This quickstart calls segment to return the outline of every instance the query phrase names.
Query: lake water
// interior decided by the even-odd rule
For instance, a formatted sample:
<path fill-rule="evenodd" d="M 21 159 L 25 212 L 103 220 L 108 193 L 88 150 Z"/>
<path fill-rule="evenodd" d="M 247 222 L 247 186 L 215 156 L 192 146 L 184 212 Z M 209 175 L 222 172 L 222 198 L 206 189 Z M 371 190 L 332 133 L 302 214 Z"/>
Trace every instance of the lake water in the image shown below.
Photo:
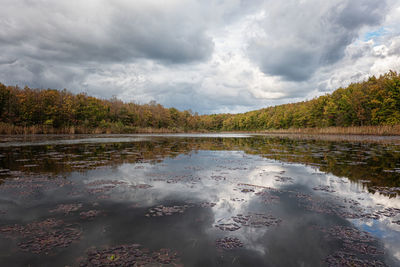
<path fill-rule="evenodd" d="M 331 266 L 400 266 L 400 143 L 398 138 L 366 138 L 346 140 L 304 138 L 297 136 L 273 136 L 230 134 L 208 134 L 204 135 L 147 135 L 2 137 L 0 141 L 0 266 Z"/>

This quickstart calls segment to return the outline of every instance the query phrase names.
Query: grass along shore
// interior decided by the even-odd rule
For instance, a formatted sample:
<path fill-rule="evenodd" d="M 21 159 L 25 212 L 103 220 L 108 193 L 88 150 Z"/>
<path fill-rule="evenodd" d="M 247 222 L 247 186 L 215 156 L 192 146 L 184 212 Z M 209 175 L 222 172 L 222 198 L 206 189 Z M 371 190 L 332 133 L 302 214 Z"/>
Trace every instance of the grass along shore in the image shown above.
<path fill-rule="evenodd" d="M 22 126 L 17 126 L 5 123 L 0 123 L 0 135 L 15 135 L 56 134 L 132 134 L 139 133 L 137 134 L 156 133 L 158 134 L 169 133 L 202 132 L 208 132 L 206 131 L 185 131 L 184 129 L 174 128 L 160 128 L 142 127 L 138 127 L 115 125 L 106 128 L 98 127 L 93 128 L 84 126 L 72 126 L 68 127 L 56 128 L 49 126 L 44 125 Z"/>
<path fill-rule="evenodd" d="M 44 134 L 132 134 L 139 133 L 137 134 L 155 133 L 159 134 L 168 133 L 206 133 L 213 132 L 230 133 L 234 132 L 239 133 L 256 133 L 289 134 L 334 135 L 367 135 L 390 136 L 400 136 L 400 125 L 370 126 L 333 127 L 319 128 L 300 128 L 278 129 L 247 131 L 217 131 L 195 130 L 188 130 L 177 128 L 154 128 L 148 127 L 144 128 L 127 126 L 115 125 L 105 128 L 98 127 L 94 128 L 91 128 L 83 126 L 75 126 L 59 128 L 43 125 L 25 126 L 17 126 L 0 122 L 0 134 L 5 135 L 21 135 Z"/>
<path fill-rule="evenodd" d="M 295 134 L 332 135 L 368 135 L 391 136 L 395 135 L 400 137 L 400 125 L 385 125 L 383 126 L 361 126 L 339 127 L 313 128 L 300 128 L 278 129 L 261 131 L 257 131 L 257 133 Z"/>

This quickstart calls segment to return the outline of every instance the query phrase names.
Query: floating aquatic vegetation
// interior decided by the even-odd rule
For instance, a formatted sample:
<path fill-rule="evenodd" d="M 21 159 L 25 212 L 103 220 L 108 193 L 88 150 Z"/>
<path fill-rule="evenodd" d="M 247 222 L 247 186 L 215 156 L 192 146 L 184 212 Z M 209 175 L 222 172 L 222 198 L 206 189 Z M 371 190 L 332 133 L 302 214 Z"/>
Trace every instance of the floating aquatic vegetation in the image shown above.
<path fill-rule="evenodd" d="M 263 186 L 257 185 L 245 183 L 240 183 L 236 185 L 241 186 L 243 186 L 257 188 L 268 189 L 272 189 L 274 188 Z"/>
<path fill-rule="evenodd" d="M 335 226 L 328 229 L 320 228 L 318 229 L 325 233 L 327 238 L 332 238 L 341 241 L 343 246 L 343 251 L 339 251 L 327 257 L 324 261 L 328 263 L 328 266 L 385 266 L 383 263 L 375 259 L 370 259 L 372 257 L 384 254 L 383 250 L 380 249 L 371 243 L 376 243 L 377 240 L 367 232 L 358 230 L 359 229 L 343 226 Z M 367 259 L 363 259 L 359 257 L 370 257 Z M 347 252 L 342 252 L 345 250 Z"/>
<path fill-rule="evenodd" d="M 187 170 L 198 171 L 203 170 L 204 168 L 200 166 L 186 166 L 183 168 Z"/>
<path fill-rule="evenodd" d="M 66 215 L 70 213 L 71 212 L 79 210 L 81 207 L 82 209 L 82 204 L 80 203 L 76 204 L 62 204 L 58 205 L 56 209 L 50 210 L 50 212 L 63 213 Z"/>
<path fill-rule="evenodd" d="M 236 202 L 243 202 L 246 200 L 242 198 L 232 198 L 229 200 Z"/>
<path fill-rule="evenodd" d="M 215 227 L 221 230 L 226 231 L 234 231 L 239 230 L 242 226 L 258 228 L 263 227 L 267 227 L 279 225 L 282 221 L 282 220 L 271 215 L 264 214 L 258 213 L 250 213 L 246 215 L 239 214 L 228 219 L 224 218 L 219 220 Z M 221 221 L 225 221 L 222 224 Z"/>
<path fill-rule="evenodd" d="M 276 203 L 280 200 L 279 196 L 273 195 L 269 192 L 265 190 L 263 191 L 261 191 L 254 194 L 258 196 L 259 196 L 263 202 L 267 204 Z"/>
<path fill-rule="evenodd" d="M 332 215 L 336 215 L 343 218 L 356 219 L 362 219 L 360 218 L 369 219 L 373 219 L 380 218 L 371 213 L 367 213 L 364 209 L 360 207 L 360 203 L 358 201 L 351 199 L 336 197 L 333 199 L 326 198 L 322 199 L 318 197 L 312 197 L 311 195 L 298 192 L 290 192 L 292 197 L 296 197 L 299 201 L 299 205 L 304 208 L 310 211 Z"/>
<path fill-rule="evenodd" d="M 90 194 L 95 195 L 97 199 L 107 199 L 111 198 L 111 196 L 107 194 L 105 194 L 109 192 L 115 188 L 120 185 L 126 185 L 127 183 L 128 182 L 117 180 L 96 180 L 85 184 L 87 188 L 86 187 L 86 192 Z"/>
<path fill-rule="evenodd" d="M 136 166 L 133 168 L 138 169 L 144 169 L 146 167 L 142 166 Z"/>
<path fill-rule="evenodd" d="M 148 189 L 154 186 L 147 184 L 138 184 L 136 185 L 132 185 L 129 187 L 136 189 Z"/>
<path fill-rule="evenodd" d="M 7 179 L 4 183 L 0 184 L 0 190 L 5 190 L 10 193 L 19 196 L 26 196 L 28 197 L 33 195 L 41 190 L 52 190 L 72 184 L 72 182 L 67 180 L 60 176 L 41 175 L 27 174 L 22 174 L 22 173 L 17 175 L 20 177 L 16 177 L 11 179 Z"/>
<path fill-rule="evenodd" d="M 182 182 L 186 182 L 194 184 L 201 180 L 201 178 L 197 176 L 191 175 L 175 175 L 171 176 L 166 174 L 152 174 L 150 175 L 156 177 L 158 176 L 162 178 L 153 178 L 150 180 L 158 182 L 157 181 L 165 182 L 169 184 L 176 184 Z"/>
<path fill-rule="evenodd" d="M 86 183 L 86 186 L 92 187 L 97 186 L 109 185 L 113 185 L 117 186 L 118 185 L 122 185 L 127 184 L 126 182 L 118 180 L 96 180 L 88 183 Z"/>
<path fill-rule="evenodd" d="M 173 178 L 165 180 L 165 182 L 167 182 L 169 184 L 176 184 L 180 182 L 182 180 L 177 177 L 176 177 L 174 178 Z"/>
<path fill-rule="evenodd" d="M 88 251 L 86 259 L 81 260 L 79 266 L 82 267 L 113 266 L 153 266 L 173 264 L 173 265 L 178 266 L 180 260 L 177 252 L 165 248 L 152 252 L 138 244 L 132 244 L 130 245 L 123 245 L 102 249 L 93 248 Z"/>
<path fill-rule="evenodd" d="M 211 208 L 217 205 L 215 204 L 217 203 L 211 202 L 203 202 L 198 205 L 203 208 L 209 208 L 207 207 Z"/>
<path fill-rule="evenodd" d="M 147 211 L 149 212 L 144 215 L 147 217 L 154 217 L 169 216 L 175 214 L 180 214 L 184 213 L 185 210 L 190 207 L 189 205 L 175 206 L 167 206 L 159 205 L 159 206 L 152 208 Z"/>
<path fill-rule="evenodd" d="M 100 200 L 104 200 L 109 199 L 112 197 L 109 195 L 102 194 L 104 195 L 97 195 L 96 198 Z"/>
<path fill-rule="evenodd" d="M 370 219 L 377 220 L 381 217 L 379 215 L 371 213 L 363 213 L 362 215 L 361 213 L 359 217 L 365 219 Z"/>
<path fill-rule="evenodd" d="M 61 220 L 56 220 L 52 218 L 39 222 L 33 222 L 24 226 L 22 225 L 17 225 L 17 224 L 10 226 L 4 226 L 0 228 L 0 233 L 4 234 L 8 237 L 14 237 L 15 235 L 28 236 L 33 233 L 36 232 L 40 232 L 63 225 L 64 222 Z"/>
<path fill-rule="evenodd" d="M 302 193 L 298 192 L 294 192 L 294 197 L 295 197 L 302 200 L 312 201 L 312 196 L 309 194 Z M 289 195 L 292 196 L 292 195 L 293 194 Z"/>
<path fill-rule="evenodd" d="M 158 263 L 163 264 L 167 264 L 176 263 L 179 259 L 178 253 L 170 249 L 163 248 L 159 250 L 152 253 L 152 260 Z"/>
<path fill-rule="evenodd" d="M 106 164 L 109 161 L 94 161 L 83 160 L 79 161 L 72 161 L 68 162 L 68 165 L 75 169 L 92 169 L 100 165 Z"/>
<path fill-rule="evenodd" d="M 81 236 L 81 232 L 79 229 L 67 227 L 63 227 L 63 229 L 52 230 L 47 232 L 35 234 L 29 238 L 25 241 L 18 243 L 18 245 L 21 250 L 37 254 L 44 253 L 49 253 L 49 251 L 58 248 L 62 248 L 67 247 L 74 241 L 79 240 Z"/>
<path fill-rule="evenodd" d="M 293 183 L 293 181 L 294 179 L 290 177 L 282 176 L 275 176 L 275 181 L 279 182 L 286 183 L 288 182 Z"/>
<path fill-rule="evenodd" d="M 357 200 L 345 198 L 343 200 L 344 203 L 352 205 L 349 207 L 354 208 L 356 206 L 360 206 L 360 202 L 357 201 Z"/>
<path fill-rule="evenodd" d="M 376 241 L 376 239 L 367 232 L 358 230 L 358 229 L 350 227 L 344 226 L 334 226 L 326 230 L 322 229 L 322 231 L 326 233 L 328 238 L 332 238 L 341 240 L 345 242 L 355 242 L 368 243 Z"/>
<path fill-rule="evenodd" d="M 106 186 L 104 187 L 99 188 L 95 188 L 87 189 L 87 191 L 88 193 L 96 196 L 97 199 L 108 199 L 112 196 L 105 194 L 111 191 L 116 186 Z"/>
<path fill-rule="evenodd" d="M 341 251 L 339 251 L 329 256 L 324 260 L 328 265 L 330 267 L 337 267 L 341 266 L 346 267 L 371 267 L 369 266 L 378 267 L 382 267 L 386 266 L 385 264 L 378 260 L 364 259 L 357 258 L 355 254 Z"/>
<path fill-rule="evenodd" d="M 344 242 L 344 246 L 347 250 L 348 251 L 350 250 L 356 252 L 367 255 L 377 255 L 384 254 L 384 252 L 376 247 L 372 245 L 364 243 L 346 242 Z"/>
<path fill-rule="evenodd" d="M 333 215 L 337 215 L 338 210 L 339 212 L 338 208 L 341 209 L 338 205 L 334 205 L 333 203 L 319 200 L 315 199 L 310 199 L 312 200 L 307 199 L 306 198 L 307 202 L 300 203 L 300 207 L 301 206 L 310 211 L 327 214 Z"/>
<path fill-rule="evenodd" d="M 369 189 L 374 192 L 377 192 L 384 195 L 395 196 L 398 194 L 400 194 L 400 187 L 394 187 L 376 186 L 370 186 Z"/>
<path fill-rule="evenodd" d="M 256 191 L 253 189 L 243 188 L 245 189 L 241 189 L 242 194 L 243 193 L 247 193 L 254 192 Z"/>
<path fill-rule="evenodd" d="M 90 211 L 82 212 L 80 213 L 80 217 L 83 219 L 92 219 L 102 213 L 101 211 L 97 210 L 88 210 Z"/>
<path fill-rule="evenodd" d="M 95 194 L 107 192 L 115 188 L 117 186 L 113 185 L 106 185 L 106 186 L 95 188 L 86 189 L 88 190 L 86 191 L 92 194 Z"/>
<path fill-rule="evenodd" d="M 284 190 L 280 190 L 270 187 L 258 185 L 251 184 L 245 183 L 240 183 L 236 185 L 240 186 L 238 187 L 243 187 L 255 189 L 263 189 L 272 191 L 277 192 L 284 192 Z"/>
<path fill-rule="evenodd" d="M 51 218 L 40 222 L 34 222 L 24 226 L 20 225 L 7 226 L 0 228 L 0 232 L 11 238 L 21 237 L 23 240 L 17 244 L 21 250 L 37 254 L 42 253 L 47 253 L 56 248 L 61 248 L 69 246 L 72 242 L 80 239 L 81 235 L 81 231 L 71 225 L 67 225 L 61 220 L 56 220 Z"/>
<path fill-rule="evenodd" d="M 346 179 L 337 178 L 335 179 L 330 180 L 330 182 L 335 183 L 343 184 L 347 184 L 348 182 L 348 180 Z"/>
<path fill-rule="evenodd" d="M 216 227 L 223 231 L 235 231 L 240 229 L 241 228 L 238 224 L 234 223 L 219 223 L 221 224 L 216 224 L 215 227 Z"/>
<path fill-rule="evenodd" d="M 313 187 L 313 190 L 317 191 L 321 191 L 330 193 L 334 193 L 336 191 L 330 186 L 324 186 L 320 185 L 320 186 Z"/>
<path fill-rule="evenodd" d="M 400 209 L 398 208 L 385 208 L 384 210 L 376 211 L 376 214 L 387 217 L 394 217 L 400 214 Z"/>
<path fill-rule="evenodd" d="M 249 168 L 245 167 L 226 167 L 226 169 L 231 170 L 236 170 L 234 171 L 241 170 L 246 170 Z"/>
<path fill-rule="evenodd" d="M 352 219 L 371 219 L 376 220 L 380 218 L 380 215 L 373 212 L 368 212 L 364 209 L 360 207 L 359 203 L 357 201 L 353 200 L 346 199 L 342 200 L 345 205 L 338 204 L 328 200 L 314 199 L 311 196 L 309 197 L 300 198 L 301 201 L 299 205 L 310 211 L 332 215 L 336 215 L 343 218 Z"/>
<path fill-rule="evenodd" d="M 244 244 L 237 238 L 235 237 L 223 237 L 225 238 L 218 239 L 215 241 L 216 245 L 217 248 L 229 250 L 243 247 Z"/>
<path fill-rule="evenodd" d="M 282 220 L 271 215 L 262 214 L 258 213 L 249 213 L 248 215 L 244 215 L 240 214 L 237 215 L 232 217 L 232 220 L 237 223 L 243 226 L 247 226 L 259 228 L 260 227 L 268 227 L 278 225 L 282 222 Z"/>
<path fill-rule="evenodd" d="M 210 178 L 216 181 L 221 181 L 226 180 L 226 177 L 218 175 L 212 175 Z"/>

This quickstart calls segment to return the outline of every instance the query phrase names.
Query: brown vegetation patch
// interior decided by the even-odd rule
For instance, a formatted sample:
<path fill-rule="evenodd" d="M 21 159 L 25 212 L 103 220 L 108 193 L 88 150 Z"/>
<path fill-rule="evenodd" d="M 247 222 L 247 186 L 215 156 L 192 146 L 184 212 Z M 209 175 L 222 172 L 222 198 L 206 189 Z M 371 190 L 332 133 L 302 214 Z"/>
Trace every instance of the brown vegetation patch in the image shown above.
<path fill-rule="evenodd" d="M 56 220 L 51 218 L 40 222 L 35 222 L 25 225 L 26 226 L 21 225 L 5 226 L 0 229 L 0 233 L 2 233 L 9 238 L 16 238 L 23 239 L 18 244 L 18 246 L 21 250 L 37 254 L 44 253 L 48 253 L 52 250 L 58 248 L 63 248 L 68 246 L 73 242 L 79 240 L 81 236 L 81 231 L 71 225 L 67 225 L 61 220 Z"/>
<path fill-rule="evenodd" d="M 244 226 L 248 226 L 258 228 L 263 227 L 267 227 L 279 225 L 282 221 L 282 220 L 271 215 L 262 214 L 258 213 L 248 213 L 250 214 L 246 215 L 239 214 L 233 217 L 232 216 L 233 221 Z"/>
<path fill-rule="evenodd" d="M 269 191 L 265 190 L 263 191 L 261 191 L 254 194 L 259 197 L 260 197 L 263 202 L 267 204 L 277 203 L 279 201 L 280 197 L 275 195 L 272 195 Z"/>
<path fill-rule="evenodd" d="M 63 213 L 66 215 L 72 212 L 79 210 L 81 207 L 82 209 L 82 204 L 80 203 L 76 204 L 62 204 L 58 205 L 56 209 L 50 210 L 50 212 Z"/>
<path fill-rule="evenodd" d="M 82 212 L 80 213 L 80 217 L 83 219 L 92 219 L 96 217 L 103 212 L 99 211 L 100 210 L 88 210 L 90 211 Z"/>
<path fill-rule="evenodd" d="M 284 176 L 275 176 L 275 181 L 285 183 L 293 183 L 293 181 L 294 179 L 290 177 Z"/>
<path fill-rule="evenodd" d="M 313 190 L 317 191 L 321 191 L 329 193 L 332 193 L 337 192 L 330 186 L 321 186 L 323 185 L 319 186 L 313 187 Z"/>
<path fill-rule="evenodd" d="M 218 248 L 228 250 L 244 247 L 242 246 L 244 245 L 238 238 L 234 237 L 223 237 L 225 238 L 218 239 L 215 241 L 217 249 Z"/>
<path fill-rule="evenodd" d="M 81 260 L 79 266 L 83 267 L 117 266 L 151 266 L 168 265 L 179 266 L 180 259 L 178 255 L 175 251 L 165 248 L 152 252 L 138 244 L 133 244 L 129 245 L 123 245 L 102 249 L 91 248 L 87 253 L 87 257 L 85 259 Z"/>
<path fill-rule="evenodd" d="M 152 208 L 147 211 L 149 212 L 144 215 L 147 217 L 155 217 L 168 216 L 176 214 L 182 214 L 187 208 L 191 207 L 190 205 L 174 206 L 167 206 L 159 205 L 159 206 Z"/>
<path fill-rule="evenodd" d="M 339 251 L 325 258 L 324 262 L 326 262 L 329 267 L 340 267 L 338 266 L 345 267 L 385 267 L 386 265 L 380 261 L 379 260 L 363 259 L 358 258 L 355 254 L 341 251 Z"/>
<path fill-rule="evenodd" d="M 154 186 L 147 184 L 138 184 L 136 185 L 132 185 L 129 187 L 136 189 L 148 189 Z"/>
<path fill-rule="evenodd" d="M 72 182 L 65 179 L 60 176 L 52 176 L 43 174 L 39 175 L 27 174 L 17 173 L 18 177 L 5 180 L 4 183 L 0 184 L 0 191 L 5 190 L 15 195 L 23 197 L 28 197 L 33 195 L 41 190 L 47 191 L 48 190 L 52 190 L 72 184 Z"/>
<path fill-rule="evenodd" d="M 221 224 L 216 224 L 215 227 L 223 231 L 235 231 L 240 229 L 241 228 L 240 225 L 239 225 L 235 223 L 219 223 Z"/>
<path fill-rule="evenodd" d="M 199 204 L 200 207 L 205 208 L 211 208 L 217 205 L 215 204 L 217 203 L 211 202 L 203 202 Z"/>

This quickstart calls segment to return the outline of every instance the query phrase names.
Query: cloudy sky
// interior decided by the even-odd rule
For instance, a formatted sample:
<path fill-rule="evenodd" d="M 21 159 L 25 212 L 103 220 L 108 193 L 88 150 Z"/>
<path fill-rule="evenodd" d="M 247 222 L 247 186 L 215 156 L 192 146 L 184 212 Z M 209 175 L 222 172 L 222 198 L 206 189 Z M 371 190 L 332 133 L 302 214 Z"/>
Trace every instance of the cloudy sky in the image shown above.
<path fill-rule="evenodd" d="M 0 0 L 0 82 L 10 85 L 28 86 L 38 88 L 68 89 L 73 92 L 84 92 L 102 98 L 117 97 L 125 101 L 144 103 L 154 100 L 168 107 L 172 106 L 201 113 L 241 112 L 278 104 L 309 99 L 332 91 L 353 81 L 360 81 L 372 74 L 382 74 L 391 69 L 400 71 L 400 0 L 288 0 L 284 1 L 268 0 L 59 0 Z"/>

